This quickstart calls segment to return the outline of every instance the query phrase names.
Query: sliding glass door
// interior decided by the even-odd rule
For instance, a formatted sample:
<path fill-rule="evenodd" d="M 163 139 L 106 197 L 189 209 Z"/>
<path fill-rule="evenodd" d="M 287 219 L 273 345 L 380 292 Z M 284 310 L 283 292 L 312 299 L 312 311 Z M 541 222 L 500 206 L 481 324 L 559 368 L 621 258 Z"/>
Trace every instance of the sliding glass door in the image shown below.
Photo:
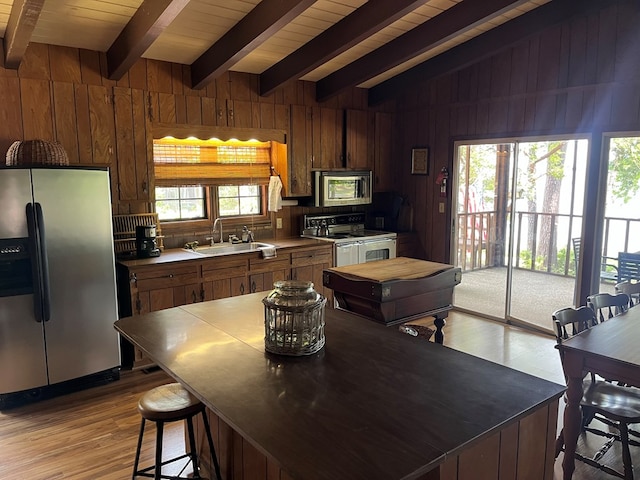
<path fill-rule="evenodd" d="M 552 331 L 551 314 L 555 309 L 573 305 L 575 292 L 576 250 L 581 235 L 585 177 L 589 143 L 584 139 L 555 138 L 493 143 L 460 144 L 456 146 L 456 160 L 457 208 L 455 218 L 454 263 L 463 270 L 462 282 L 455 290 L 454 307 L 511 323 L 522 324 L 546 331 Z"/>
<path fill-rule="evenodd" d="M 638 207 L 640 203 L 640 133 L 636 133 L 610 135 L 605 137 L 605 149 L 606 158 L 604 163 L 607 167 L 606 193 L 604 197 L 604 212 L 601 249 L 602 255 L 599 256 L 600 265 L 594 265 L 597 272 L 595 286 L 592 291 L 606 292 L 613 293 L 615 284 L 618 279 L 618 267 L 620 252 L 640 254 L 640 216 Z"/>

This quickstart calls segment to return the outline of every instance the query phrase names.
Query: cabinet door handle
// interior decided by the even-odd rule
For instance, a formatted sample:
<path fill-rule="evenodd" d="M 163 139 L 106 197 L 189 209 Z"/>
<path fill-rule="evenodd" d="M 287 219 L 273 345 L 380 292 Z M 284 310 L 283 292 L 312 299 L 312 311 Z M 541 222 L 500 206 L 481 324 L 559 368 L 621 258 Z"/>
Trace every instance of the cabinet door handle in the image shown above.
<path fill-rule="evenodd" d="M 167 274 L 169 275 L 165 275 L 163 278 L 174 278 L 174 274 Z"/>
<path fill-rule="evenodd" d="M 256 292 L 256 284 L 254 280 L 251 284 L 251 292 L 254 293 Z"/>
<path fill-rule="evenodd" d="M 203 303 L 205 299 L 205 293 L 204 288 L 201 288 L 200 293 L 200 298 Z"/>
<path fill-rule="evenodd" d="M 197 298 L 195 290 L 192 290 L 192 303 L 196 303 L 197 299 Z"/>
<path fill-rule="evenodd" d="M 241 283 L 240 288 L 240 293 L 243 294 L 244 294 L 244 289 L 245 291 L 244 285 L 245 284 Z"/>
<path fill-rule="evenodd" d="M 131 284 L 137 284 L 137 277 L 136 273 L 131 273 L 129 279 Z"/>
<path fill-rule="evenodd" d="M 141 312 L 141 303 L 139 295 L 139 293 L 136 298 L 136 310 L 139 315 Z"/>

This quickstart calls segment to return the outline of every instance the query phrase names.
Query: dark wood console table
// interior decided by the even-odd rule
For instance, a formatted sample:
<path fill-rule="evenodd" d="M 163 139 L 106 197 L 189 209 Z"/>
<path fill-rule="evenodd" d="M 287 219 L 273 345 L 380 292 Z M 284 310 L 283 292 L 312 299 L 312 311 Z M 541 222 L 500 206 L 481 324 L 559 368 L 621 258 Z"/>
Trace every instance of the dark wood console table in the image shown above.
<path fill-rule="evenodd" d="M 323 285 L 333 290 L 338 303 L 339 308 L 368 317 L 380 323 L 391 325 L 401 324 L 421 317 L 430 316 L 435 317 L 436 332 L 434 338 L 436 342 L 442 344 L 444 339 L 442 331 L 449 311 L 452 307 L 453 288 L 461 282 L 461 269 L 450 265 L 403 257 L 327 269 L 323 275 Z"/>

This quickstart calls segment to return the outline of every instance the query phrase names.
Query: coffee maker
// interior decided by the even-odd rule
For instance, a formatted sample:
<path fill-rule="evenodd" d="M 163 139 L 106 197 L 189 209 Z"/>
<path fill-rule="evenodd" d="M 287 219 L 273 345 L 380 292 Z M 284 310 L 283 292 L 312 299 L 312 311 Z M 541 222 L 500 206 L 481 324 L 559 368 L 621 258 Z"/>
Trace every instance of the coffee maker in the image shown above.
<path fill-rule="evenodd" d="M 160 251 L 157 247 L 156 234 L 156 225 L 144 225 L 142 226 L 136 226 L 136 252 L 138 258 L 144 258 L 157 257 L 160 255 Z"/>

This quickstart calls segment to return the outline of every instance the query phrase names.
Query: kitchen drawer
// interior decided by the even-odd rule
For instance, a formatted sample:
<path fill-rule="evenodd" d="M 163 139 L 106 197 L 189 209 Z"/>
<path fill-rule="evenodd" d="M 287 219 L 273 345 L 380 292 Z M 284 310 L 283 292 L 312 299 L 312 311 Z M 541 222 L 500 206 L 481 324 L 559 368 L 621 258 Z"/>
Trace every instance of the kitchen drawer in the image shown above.
<path fill-rule="evenodd" d="M 202 277 L 203 281 L 207 281 L 225 278 L 229 278 L 243 276 L 248 273 L 249 261 L 244 255 L 229 259 L 216 258 L 204 261 L 202 264 Z"/>
<path fill-rule="evenodd" d="M 173 265 L 169 267 L 159 267 L 146 268 L 142 270 L 133 270 L 130 274 L 130 279 L 133 287 L 140 291 L 152 290 L 164 288 L 169 288 L 182 285 L 195 283 L 199 282 L 198 267 L 196 263 L 187 265 Z"/>
<path fill-rule="evenodd" d="M 290 268 L 291 262 L 291 258 L 289 254 L 282 255 L 278 253 L 278 256 L 274 258 L 252 258 L 249 262 L 249 270 L 251 274 L 257 273 L 261 273 Z"/>
<path fill-rule="evenodd" d="M 328 245 L 327 247 L 319 248 L 315 247 L 312 249 L 307 249 L 291 252 L 291 266 L 295 267 L 319 264 L 325 264 L 332 265 L 332 245 Z"/>

